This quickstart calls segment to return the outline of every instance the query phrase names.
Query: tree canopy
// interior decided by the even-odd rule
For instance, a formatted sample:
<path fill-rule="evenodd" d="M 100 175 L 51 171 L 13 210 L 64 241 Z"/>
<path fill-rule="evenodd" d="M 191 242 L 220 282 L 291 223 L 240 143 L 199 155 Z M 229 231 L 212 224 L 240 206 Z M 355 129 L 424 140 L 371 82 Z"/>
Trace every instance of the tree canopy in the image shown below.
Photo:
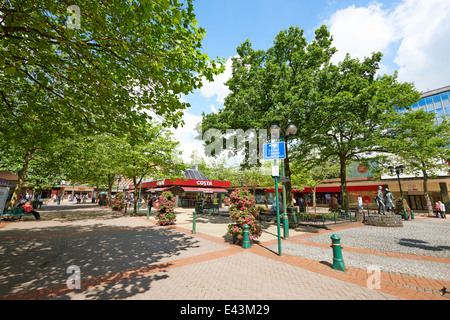
<path fill-rule="evenodd" d="M 312 115 L 310 108 L 316 94 L 315 83 L 318 73 L 328 61 L 336 50 L 331 46 L 332 38 L 326 27 L 322 26 L 315 31 L 315 37 L 309 44 L 302 29 L 296 27 L 292 27 L 279 33 L 275 38 L 273 46 L 266 50 L 254 50 L 249 39 L 244 42 L 237 48 L 238 57 L 233 58 L 232 76 L 226 83 L 230 90 L 230 94 L 226 97 L 223 108 L 217 113 L 203 114 L 202 133 L 210 129 L 217 129 L 225 136 L 227 129 L 258 130 L 266 130 L 266 136 L 258 136 L 258 143 L 268 138 L 267 134 L 271 125 L 276 123 L 283 130 L 290 124 L 295 124 L 299 130 L 299 137 L 310 133 L 306 130 L 306 125 Z M 289 163 L 289 153 L 284 162 L 286 176 L 290 176 Z M 291 184 L 287 182 L 287 199 L 291 204 Z M 249 151 L 247 147 L 246 152 L 248 160 Z"/>
<path fill-rule="evenodd" d="M 70 6 L 65 2 L 54 0 L 32 1 L 17 0 L 0 2 L 0 140 L 15 146 L 22 160 L 19 178 L 12 204 L 26 177 L 28 164 L 36 150 L 49 148 L 62 136 L 76 139 L 83 135 L 94 135 L 106 133 L 138 141 L 148 123 L 157 119 L 166 127 L 175 127 L 182 124 L 183 111 L 190 105 L 180 100 L 180 95 L 189 93 L 201 87 L 203 79 L 211 81 L 214 75 L 223 71 L 223 59 L 211 60 L 201 50 L 205 30 L 197 25 L 192 0 L 120 1 L 82 1 Z"/>
<path fill-rule="evenodd" d="M 284 130 L 290 124 L 294 124 L 299 130 L 290 143 L 284 164 L 285 175 L 291 177 L 289 162 L 293 158 L 300 159 L 311 167 L 330 159 L 337 159 L 340 166 L 341 189 L 344 208 L 348 209 L 346 185 L 346 166 L 352 160 L 372 156 L 374 152 L 386 150 L 385 139 L 389 138 L 389 128 L 393 123 L 397 108 L 406 108 L 420 98 L 412 83 L 400 83 L 397 79 L 397 74 L 380 76 L 376 74 L 383 54 L 376 52 L 362 60 L 352 59 L 349 55 L 340 63 L 334 64 L 329 60 L 336 51 L 332 46 L 332 37 L 326 27 L 323 26 L 316 30 L 314 39 L 308 43 L 303 33 L 298 27 L 292 27 L 278 34 L 272 47 L 267 50 L 255 50 L 248 39 L 237 48 L 238 56 L 233 59 L 232 77 L 227 83 L 231 93 L 225 99 L 224 108 L 217 113 L 203 115 L 203 132 L 209 129 L 216 129 L 226 136 L 226 129 L 269 129 L 272 124 L 277 124 L 281 129 L 281 138 L 286 141 Z M 286 184 L 287 200 L 291 204 L 291 182 Z M 213 140 L 205 142 L 209 145 Z"/>

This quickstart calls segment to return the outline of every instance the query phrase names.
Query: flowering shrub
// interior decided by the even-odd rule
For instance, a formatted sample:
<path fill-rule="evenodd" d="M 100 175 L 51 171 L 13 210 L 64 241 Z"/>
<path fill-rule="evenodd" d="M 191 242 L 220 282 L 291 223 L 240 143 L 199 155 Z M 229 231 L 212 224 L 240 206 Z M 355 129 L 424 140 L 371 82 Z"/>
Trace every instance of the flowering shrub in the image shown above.
<path fill-rule="evenodd" d="M 404 204 L 405 209 L 407 213 L 408 218 L 411 218 L 411 210 L 406 200 L 407 199 L 403 199 L 403 204 L 402 203 L 402 198 L 400 197 L 396 200 L 395 205 L 395 214 L 404 215 L 403 205 Z"/>
<path fill-rule="evenodd" d="M 174 224 L 176 220 L 176 216 L 174 212 L 175 205 L 176 199 L 172 192 L 168 191 L 165 191 L 160 195 L 158 199 L 159 203 L 159 208 L 157 209 L 157 213 L 156 217 L 159 225 L 167 225 Z"/>
<path fill-rule="evenodd" d="M 112 204 L 112 208 L 116 210 L 121 210 L 125 207 L 125 203 L 123 194 L 121 193 L 117 193 L 119 194 L 116 194 L 115 198 Z"/>
<path fill-rule="evenodd" d="M 249 227 L 249 237 L 251 241 L 260 237 L 262 232 L 261 227 L 256 222 L 256 218 L 258 214 L 256 209 L 254 196 L 247 190 L 237 189 L 230 194 L 230 218 L 234 220 L 236 223 L 228 225 L 228 229 L 226 235 L 232 235 L 234 244 L 239 244 L 243 242 L 244 229 L 243 227 L 246 223 Z"/>
<path fill-rule="evenodd" d="M 328 207 L 329 205 L 329 211 L 332 212 L 338 212 L 339 210 L 339 206 L 337 198 L 333 197 L 332 197 L 329 202 Z"/>
<path fill-rule="evenodd" d="M 98 197 L 98 205 L 102 206 L 106 206 L 107 204 L 107 195 L 105 194 L 100 194 Z"/>

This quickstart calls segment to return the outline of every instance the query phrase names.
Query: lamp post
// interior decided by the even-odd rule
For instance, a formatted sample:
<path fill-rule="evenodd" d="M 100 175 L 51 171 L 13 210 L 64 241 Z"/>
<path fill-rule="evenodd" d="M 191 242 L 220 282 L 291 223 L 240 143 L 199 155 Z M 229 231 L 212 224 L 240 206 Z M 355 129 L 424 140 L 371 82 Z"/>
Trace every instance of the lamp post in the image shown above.
<path fill-rule="evenodd" d="M 400 174 L 403 174 L 403 169 L 404 171 L 405 166 L 401 165 L 394 167 L 393 166 L 389 166 L 388 168 L 390 171 L 392 176 L 394 169 L 396 173 L 400 191 L 402 204 L 403 208 L 404 219 L 407 220 L 408 220 L 408 218 L 406 210 L 404 203 L 404 201 L 402 189 L 400 179 Z"/>
<path fill-rule="evenodd" d="M 285 154 L 287 155 L 288 148 L 287 147 L 287 140 L 295 135 L 297 131 L 297 127 L 292 124 L 288 125 L 285 130 L 284 135 L 279 134 L 281 130 L 278 125 L 275 124 L 270 127 L 271 131 L 275 131 L 277 136 L 279 137 L 279 141 L 285 142 Z M 286 188 L 284 183 L 282 184 L 283 196 L 283 225 L 284 239 L 289 239 L 289 223 L 287 214 L 286 197 Z M 284 162 L 283 160 L 282 169 L 282 175 L 285 179 L 285 169 Z M 278 189 L 276 189 L 277 195 L 278 193 Z M 285 140 L 286 137 L 286 142 Z"/>
<path fill-rule="evenodd" d="M 276 172 L 272 172 L 272 176 L 275 178 L 275 192 L 277 219 L 277 223 L 278 245 L 278 252 L 280 256 L 282 255 L 281 250 L 280 228 L 279 204 L 278 193 L 278 183 L 279 171 L 277 168 Z M 280 129 L 278 125 L 275 124 L 270 126 L 271 138 L 272 142 L 278 141 L 279 139 L 279 131 Z M 277 166 L 277 161 L 275 158 L 274 163 L 274 168 L 278 167 Z"/>

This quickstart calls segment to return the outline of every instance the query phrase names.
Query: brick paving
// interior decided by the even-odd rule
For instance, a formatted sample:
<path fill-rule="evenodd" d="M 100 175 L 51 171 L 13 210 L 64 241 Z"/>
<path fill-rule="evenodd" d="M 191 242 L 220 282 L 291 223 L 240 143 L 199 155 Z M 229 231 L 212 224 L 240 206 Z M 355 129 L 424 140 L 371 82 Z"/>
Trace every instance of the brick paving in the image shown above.
<path fill-rule="evenodd" d="M 2 257 L 0 264 L 0 299 L 9 300 L 81 299 L 86 300 L 313 300 L 448 300 L 450 296 L 438 294 L 443 287 L 450 288 L 450 279 L 438 279 L 381 271 L 380 276 L 380 288 L 368 289 L 369 274 L 366 269 L 346 265 L 346 272 L 332 269 L 332 253 L 330 245 L 316 240 L 318 236 L 343 231 L 350 232 L 365 227 L 359 224 L 337 225 L 309 232 L 298 230 L 290 230 L 290 238 L 282 241 L 282 254 L 278 256 L 275 226 L 267 226 L 262 238 L 248 250 L 230 243 L 228 238 L 224 236 L 228 218 L 200 216 L 197 222 L 197 234 L 192 234 L 192 214 L 188 211 L 179 211 L 177 225 L 164 227 L 157 226 L 153 217 L 127 217 L 70 221 L 45 221 L 1 222 L 0 227 L 0 250 Z M 427 261 L 441 265 L 448 270 L 450 261 L 447 249 L 438 256 L 378 250 L 344 246 L 344 261 L 346 252 L 359 254 L 363 256 L 377 256 L 401 262 Z M 326 259 L 311 259 L 298 254 L 289 254 L 287 250 L 289 244 L 301 252 L 317 248 L 330 251 Z M 81 271 L 81 289 L 69 289 L 66 284 L 68 276 L 67 267 L 71 265 L 78 265 Z"/>

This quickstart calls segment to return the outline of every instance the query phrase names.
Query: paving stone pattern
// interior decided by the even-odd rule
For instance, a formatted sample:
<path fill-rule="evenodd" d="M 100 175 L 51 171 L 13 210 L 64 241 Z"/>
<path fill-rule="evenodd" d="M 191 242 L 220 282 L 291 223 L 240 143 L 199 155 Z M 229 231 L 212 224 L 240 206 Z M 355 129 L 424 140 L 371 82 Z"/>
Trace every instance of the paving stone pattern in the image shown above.
<path fill-rule="evenodd" d="M 444 286 L 450 287 L 449 224 L 445 219 L 419 219 L 404 222 L 404 228 L 384 228 L 354 224 L 332 226 L 314 231 L 290 230 L 291 238 L 282 241 L 282 255 L 278 254 L 277 237 L 273 225 L 265 225 L 262 239 L 247 250 L 232 244 L 224 235 L 228 221 L 224 218 L 200 217 L 196 234 L 192 234 L 192 211 L 180 209 L 176 226 L 159 227 L 153 217 L 123 217 L 60 221 L 25 221 L 0 224 L 0 299 L 33 300 L 51 299 L 124 300 L 303 300 L 395 300 L 402 299 L 425 300 L 448 300 L 447 296 L 441 296 L 438 291 Z M 332 254 L 330 237 L 333 233 L 340 236 L 346 268 L 345 272 L 332 269 Z M 69 275 L 66 270 L 72 264 L 81 269 L 81 288 L 77 290 L 68 288 L 66 282 Z M 369 289 L 367 268 L 373 265 L 381 268 L 381 289 Z"/>

